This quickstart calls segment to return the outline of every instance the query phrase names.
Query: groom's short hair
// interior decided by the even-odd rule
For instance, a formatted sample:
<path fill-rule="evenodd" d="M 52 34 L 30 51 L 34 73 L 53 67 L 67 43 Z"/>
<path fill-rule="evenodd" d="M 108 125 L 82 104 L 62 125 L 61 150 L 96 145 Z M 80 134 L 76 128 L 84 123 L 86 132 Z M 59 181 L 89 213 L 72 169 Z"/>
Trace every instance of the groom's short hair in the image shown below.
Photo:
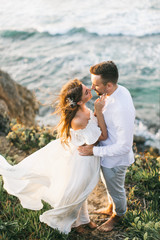
<path fill-rule="evenodd" d="M 104 86 L 105 85 L 109 82 L 113 82 L 111 83 L 116 84 L 118 82 L 118 78 L 119 74 L 118 73 L 118 69 L 116 65 L 113 61 L 104 61 L 106 62 L 102 62 L 98 64 L 94 65 L 90 67 L 90 73 L 96 75 L 101 75 Z"/>

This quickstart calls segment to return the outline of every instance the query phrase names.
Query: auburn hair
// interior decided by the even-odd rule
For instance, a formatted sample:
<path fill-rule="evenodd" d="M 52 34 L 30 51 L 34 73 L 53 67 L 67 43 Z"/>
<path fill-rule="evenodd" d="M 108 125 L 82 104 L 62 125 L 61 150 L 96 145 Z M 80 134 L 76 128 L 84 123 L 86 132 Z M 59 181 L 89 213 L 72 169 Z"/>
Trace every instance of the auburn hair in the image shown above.
<path fill-rule="evenodd" d="M 58 102 L 54 113 L 60 115 L 60 120 L 57 126 L 56 127 L 58 137 L 61 139 L 61 143 L 64 144 L 68 145 L 69 141 L 71 138 L 70 130 L 71 126 L 71 122 L 72 120 L 75 116 L 80 106 L 80 105 L 76 104 L 80 101 L 81 101 L 82 95 L 82 84 L 78 79 L 74 79 L 67 82 L 62 88 L 58 97 Z"/>

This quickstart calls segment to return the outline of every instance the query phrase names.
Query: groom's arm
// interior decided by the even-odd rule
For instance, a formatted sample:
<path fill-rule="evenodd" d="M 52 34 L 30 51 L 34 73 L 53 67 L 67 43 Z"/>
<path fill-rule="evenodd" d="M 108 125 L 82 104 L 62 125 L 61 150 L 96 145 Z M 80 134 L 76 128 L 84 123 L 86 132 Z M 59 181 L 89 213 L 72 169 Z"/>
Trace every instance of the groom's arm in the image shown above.
<path fill-rule="evenodd" d="M 86 156 L 87 155 L 93 155 L 102 157 L 105 156 L 117 156 L 122 155 L 127 153 L 131 150 L 133 142 L 133 138 L 134 120 L 134 116 L 128 112 L 116 112 L 116 116 L 114 116 L 114 119 L 113 119 L 116 130 L 116 142 L 112 144 L 104 146 L 85 146 L 80 148 L 79 151 L 80 155 Z"/>
<path fill-rule="evenodd" d="M 104 146 L 94 147 L 93 150 L 93 155 L 102 157 L 107 156 L 118 156 L 123 155 L 129 153 L 132 147 L 133 143 L 133 139 L 134 123 L 134 112 L 124 110 L 122 111 L 117 111 L 115 115 L 112 119 L 113 123 L 115 128 L 114 129 L 116 133 L 116 135 L 115 133 L 116 138 L 113 144 L 111 144 Z"/>

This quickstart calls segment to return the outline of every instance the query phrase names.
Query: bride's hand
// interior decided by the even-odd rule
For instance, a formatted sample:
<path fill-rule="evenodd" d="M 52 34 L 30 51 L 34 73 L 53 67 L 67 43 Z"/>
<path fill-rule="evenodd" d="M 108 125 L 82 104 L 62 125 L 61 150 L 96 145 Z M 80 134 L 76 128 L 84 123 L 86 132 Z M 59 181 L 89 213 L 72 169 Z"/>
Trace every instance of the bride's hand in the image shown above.
<path fill-rule="evenodd" d="M 96 118 L 96 112 L 94 110 L 94 115 Z"/>
<path fill-rule="evenodd" d="M 103 95 L 95 101 L 94 105 L 95 109 L 95 113 L 97 114 L 98 112 L 102 112 L 102 110 L 105 104 L 105 96 Z"/>

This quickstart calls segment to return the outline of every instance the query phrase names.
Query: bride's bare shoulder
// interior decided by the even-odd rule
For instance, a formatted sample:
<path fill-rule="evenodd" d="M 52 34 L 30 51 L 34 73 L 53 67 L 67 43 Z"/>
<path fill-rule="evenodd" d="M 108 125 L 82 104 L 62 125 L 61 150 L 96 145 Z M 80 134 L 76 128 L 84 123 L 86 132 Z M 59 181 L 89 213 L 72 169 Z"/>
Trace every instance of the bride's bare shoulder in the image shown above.
<path fill-rule="evenodd" d="M 74 118 L 73 118 L 71 122 L 71 126 L 73 130 L 77 130 L 86 128 L 86 127 L 88 123 L 89 118 L 90 120 L 90 112 L 89 110 L 85 111 L 84 112 L 80 110 L 80 111 L 77 112 Z"/>
<path fill-rule="evenodd" d="M 74 117 L 71 122 L 71 126 L 73 130 L 78 130 L 84 128 L 83 124 L 84 125 L 82 122 L 82 119 L 78 117 Z"/>

